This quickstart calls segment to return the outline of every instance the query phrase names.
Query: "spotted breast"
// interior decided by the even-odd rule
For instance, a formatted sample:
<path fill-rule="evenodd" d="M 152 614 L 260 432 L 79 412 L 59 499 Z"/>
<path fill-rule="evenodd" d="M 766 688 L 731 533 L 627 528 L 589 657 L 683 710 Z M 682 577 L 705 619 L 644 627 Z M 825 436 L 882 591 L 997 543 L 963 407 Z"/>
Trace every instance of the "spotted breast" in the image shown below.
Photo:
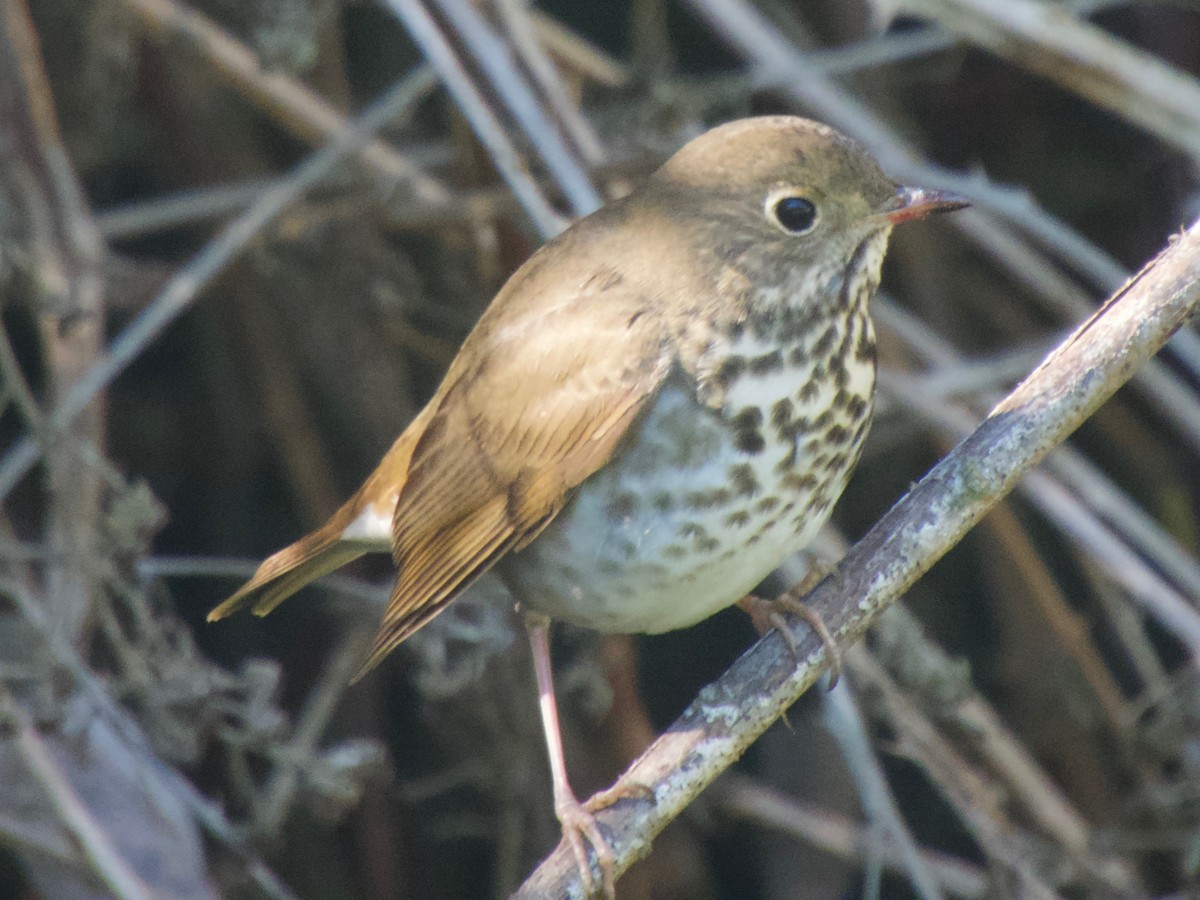
<path fill-rule="evenodd" d="M 713 334 L 694 322 L 680 324 L 679 347 L 691 347 L 607 466 L 585 482 L 537 541 L 500 563 L 503 574 L 526 605 L 553 618 L 604 631 L 656 633 L 686 627 L 741 599 L 787 555 L 805 547 L 827 520 L 858 459 L 870 421 L 875 375 L 874 331 L 866 306 L 879 281 L 888 230 L 880 229 L 862 238 L 843 265 L 788 271 L 781 285 L 755 289 L 744 318 Z"/>

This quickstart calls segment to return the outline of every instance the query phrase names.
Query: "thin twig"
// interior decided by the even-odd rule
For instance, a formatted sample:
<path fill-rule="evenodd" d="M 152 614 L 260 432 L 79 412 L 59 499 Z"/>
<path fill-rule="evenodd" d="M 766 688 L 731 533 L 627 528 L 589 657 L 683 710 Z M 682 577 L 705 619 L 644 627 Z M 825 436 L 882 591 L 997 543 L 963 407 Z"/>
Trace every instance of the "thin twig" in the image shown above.
<path fill-rule="evenodd" d="M 255 180 L 240 183 L 192 189 L 169 195 L 137 201 L 97 213 L 97 223 L 103 235 L 111 241 L 179 227 L 236 213 L 250 205 L 265 192 L 279 182 Z"/>
<path fill-rule="evenodd" d="M 297 167 L 289 178 L 260 197 L 258 201 L 230 224 L 172 278 L 160 294 L 118 337 L 85 376 L 78 381 L 53 412 L 46 426 L 52 435 L 68 426 L 131 362 L 137 358 L 162 331 L 193 303 L 199 293 L 259 235 L 263 228 L 350 155 L 354 154 L 371 135 L 425 94 L 431 77 L 423 67 L 388 91 L 385 96 L 371 105 L 355 124 Z M 27 437 L 18 442 L 0 462 L 0 502 L 4 499 L 38 459 L 37 442 Z"/>
<path fill-rule="evenodd" d="M 843 758 L 853 775 L 863 810 L 869 820 L 887 835 L 902 870 L 918 895 L 926 900 L 940 900 L 943 895 L 938 882 L 926 864 L 912 835 L 900 814 L 877 757 L 871 750 L 870 743 L 853 691 L 848 681 L 839 681 L 836 687 L 822 698 L 822 717 L 826 727 L 837 741 Z"/>
<path fill-rule="evenodd" d="M 504 22 L 509 40 L 539 84 L 547 101 L 583 158 L 584 163 L 590 168 L 603 164 L 605 160 L 605 153 L 599 138 L 589 122 L 569 96 L 567 88 L 553 63 L 539 41 L 533 18 L 525 0 L 497 0 L 496 7 Z"/>
<path fill-rule="evenodd" d="M 421 48 L 428 62 L 453 97 L 477 136 L 487 149 L 500 173 L 544 240 L 565 229 L 566 221 L 553 208 L 542 194 L 500 122 L 457 58 L 453 49 L 428 11 L 416 0 L 385 0 Z"/>
<path fill-rule="evenodd" d="M 116 703 L 106 685 L 88 668 L 72 646 L 65 642 L 47 617 L 44 604 L 30 594 L 30 585 L 0 575 L 0 591 L 13 600 L 22 615 L 44 642 L 57 663 L 70 675 L 95 721 L 92 727 L 108 729 L 104 737 L 112 763 L 124 770 L 140 771 L 139 780 L 152 802 L 169 809 L 164 800 L 176 801 L 193 814 L 203 828 L 238 855 L 251 879 L 273 900 L 294 900 L 294 896 L 263 861 L 244 849 L 244 835 L 231 825 L 223 812 L 175 769 L 167 765 L 153 753 L 143 732 L 127 711 Z"/>
<path fill-rule="evenodd" d="M 1018 881 L 1017 896 L 1042 900 L 1058 900 L 1058 896 L 1038 869 L 1039 854 L 1029 852 L 1002 802 L 1000 793 L 994 790 L 990 780 L 949 743 L 862 647 L 853 647 L 844 655 L 850 672 L 863 689 L 880 696 L 888 712 L 888 719 L 896 733 L 901 753 L 914 759 L 929 772 L 938 791 L 958 813 L 958 818 L 973 836 L 987 857 Z"/>
<path fill-rule="evenodd" d="M 126 6 L 155 34 L 193 49 L 227 82 L 297 137 L 314 144 L 333 142 L 345 136 L 351 124 L 341 112 L 302 83 L 282 72 L 267 70 L 253 51 L 201 14 L 174 0 L 123 0 Z M 448 193 L 442 185 L 385 142 L 375 139 L 356 141 L 353 152 L 390 182 L 401 181 L 418 200 L 434 203 L 446 201 Z M 421 95 L 433 86 L 433 81 L 421 81 Z"/>
<path fill-rule="evenodd" d="M 112 843 L 104 826 L 97 822 L 64 773 L 25 712 L 4 686 L 0 684 L 0 718 L 6 719 L 16 731 L 16 744 L 28 770 L 45 790 L 48 801 L 56 811 L 60 820 L 73 836 L 94 870 L 115 897 L 125 900 L 150 900 L 155 893 L 129 866 Z"/>
<path fill-rule="evenodd" d="M 493 30 L 472 5 L 461 0 L 434 0 L 488 78 L 490 84 L 528 139 L 551 175 L 562 190 L 576 217 L 584 216 L 598 208 L 602 201 L 590 180 L 585 168 L 569 149 L 554 124 L 543 111 L 534 92 L 512 57 L 512 50 Z"/>
<path fill-rule="evenodd" d="M 563 24 L 557 19 L 538 9 L 532 9 L 529 14 L 538 37 L 548 50 L 579 74 L 605 87 L 614 89 L 624 87 L 629 81 L 628 67 Z"/>
<path fill-rule="evenodd" d="M 40 298 L 37 316 L 51 402 L 58 403 L 85 378 L 102 345 L 104 312 L 103 244 L 62 139 L 38 39 L 25 0 L 11 0 L 0 7 L 0 103 L 5 111 L 7 179 L 24 188 L 21 213 L 34 223 L 30 252 Z M 47 597 L 60 628 L 74 640 L 82 635 L 89 610 L 92 584 L 80 563 L 93 555 L 100 504 L 101 481 L 93 467 L 80 464 L 73 447 L 99 444 L 102 438 L 101 411 L 95 406 L 80 409 L 64 440 L 44 445 L 48 487 L 46 497 L 46 539 L 58 561 L 49 567 Z"/>
<path fill-rule="evenodd" d="M 281 751 L 267 783 L 255 805 L 254 830 L 258 835 L 273 836 L 282 833 L 283 821 L 291 807 L 300 779 L 296 760 L 312 758 L 338 702 L 351 684 L 351 677 L 360 665 L 366 644 L 367 633 L 360 629 L 348 632 L 330 655 L 316 685 L 310 693 L 290 741 Z"/>
<path fill-rule="evenodd" d="M 1009 805 L 1019 808 L 1040 834 L 1055 842 L 1074 862 L 1078 869 L 1105 881 L 1114 890 L 1127 892 L 1131 879 L 1122 863 L 1091 846 L 1092 828 L 1060 788 L 1004 723 L 991 704 L 975 689 L 966 683 L 960 668 L 926 634 L 918 620 L 901 604 L 894 604 L 873 629 L 872 657 L 894 674 L 906 696 L 935 717 L 940 727 L 952 734 L 970 757 L 980 760 L 1000 783 L 996 788 L 1004 793 Z"/>
<path fill-rule="evenodd" d="M 835 574 L 821 583 L 805 600 L 841 642 L 857 641 L 882 612 L 956 542 L 1056 444 L 1065 439 L 1189 318 L 1200 301 L 1200 221 L 1182 235 L 1065 342 L 1001 404 L 977 430 L 945 458 L 852 548 Z M 620 781 L 651 786 L 655 799 L 625 801 L 597 815 L 607 832 L 621 872 L 643 852 L 648 842 L 816 680 L 824 665 L 825 649 L 808 629 L 794 634 L 798 664 L 781 637 L 770 633 L 711 685 L 627 772 Z M 560 846 L 527 881 L 517 896 L 579 896 L 579 877 L 569 848 Z"/>
<path fill-rule="evenodd" d="M 1162 58 L 1135 47 L 1074 16 L 1057 5 L 1034 0 L 900 0 L 902 10 L 925 17 L 1020 66 L 1043 75 L 1189 153 L 1200 154 L 1200 82 L 1166 63 Z"/>
<path fill-rule="evenodd" d="M 843 858 L 864 858 L 871 849 L 871 840 L 865 828 L 831 812 L 811 808 L 801 802 L 730 771 L 722 776 L 711 788 L 711 802 L 722 814 L 741 821 L 778 831 Z M 951 896 L 966 898 L 984 898 L 988 890 L 987 877 L 982 870 L 959 859 L 924 849 L 921 859 L 944 891 Z M 901 870 L 899 856 L 893 848 L 886 845 L 881 849 L 885 865 L 896 872 Z"/>
<path fill-rule="evenodd" d="M 137 564 L 138 573 L 144 577 L 165 578 L 218 578 L 241 582 L 252 576 L 259 566 L 259 561 L 239 558 L 205 557 L 154 556 L 141 558 Z M 373 614 L 381 612 L 391 592 L 391 586 L 372 585 L 344 575 L 330 574 L 313 583 L 318 586 L 368 604 Z"/>
<path fill-rule="evenodd" d="M 717 36 L 734 47 L 751 63 L 752 68 L 764 70 L 766 79 L 781 85 L 781 90 L 831 124 L 863 141 L 890 174 L 927 186 L 951 189 L 972 197 L 980 205 L 999 214 L 1039 240 L 1104 291 L 1112 291 L 1128 274 L 1112 257 L 1037 206 L 1027 193 L 991 183 L 980 174 L 962 175 L 922 161 L 916 149 L 903 140 L 851 92 L 837 84 L 791 45 L 778 29 L 744 0 L 686 0 L 687 4 L 712 25 Z M 960 227 L 969 210 L 950 221 L 951 227 Z M 987 219 L 976 212 L 975 217 L 986 224 Z"/>
<path fill-rule="evenodd" d="M 1158 598 L 1151 606 L 1172 609 L 1166 620 L 1176 624 L 1192 647 L 1200 633 L 1200 615 L 1192 613 L 1192 606 L 1178 592 L 1164 585 L 1160 576 L 1131 554 L 1131 547 L 1142 553 L 1192 596 L 1200 596 L 1200 563 L 1184 549 L 1159 524 L 1091 462 L 1066 444 L 1049 454 L 1043 471 L 1028 479 L 1021 488 L 1054 519 L 1079 523 L 1074 527 L 1065 527 L 1065 532 L 1090 536 L 1080 542 L 1081 551 L 1094 557 L 1103 570 L 1117 574 L 1118 583 L 1142 585 Z M 966 436 L 977 423 L 968 415 L 945 405 L 925 381 L 893 371 L 885 381 L 888 392 L 903 398 L 908 408 L 953 440 Z M 960 358 L 954 347 L 928 329 L 920 329 L 916 319 L 886 298 L 878 298 L 875 308 L 878 320 L 906 338 L 917 353 L 944 366 L 958 366 Z M 986 410 L 1001 398 L 990 391 L 977 398 L 976 404 Z M 1045 500 L 1045 491 L 1064 498 L 1060 503 Z M 1122 547 L 1112 532 L 1119 534 L 1130 547 Z M 1069 498 L 1061 494 L 1064 487 L 1071 491 Z M 1083 505 L 1096 514 L 1089 517 Z M 1059 487 L 1049 484 L 1056 479 Z"/>

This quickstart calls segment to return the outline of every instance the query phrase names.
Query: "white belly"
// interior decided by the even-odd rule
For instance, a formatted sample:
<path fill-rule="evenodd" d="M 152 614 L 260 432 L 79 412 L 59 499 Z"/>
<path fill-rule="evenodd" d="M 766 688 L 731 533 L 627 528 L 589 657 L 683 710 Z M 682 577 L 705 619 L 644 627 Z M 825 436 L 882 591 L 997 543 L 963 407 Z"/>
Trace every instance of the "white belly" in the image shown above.
<path fill-rule="evenodd" d="M 831 379 L 818 379 L 821 388 L 804 390 L 813 370 L 792 366 L 752 375 L 748 371 L 727 387 L 720 411 L 700 403 L 686 378 L 674 377 L 666 384 L 609 463 L 584 483 L 558 517 L 530 546 L 502 562 L 499 569 L 522 604 L 553 617 L 602 631 L 657 633 L 691 625 L 740 600 L 788 555 L 804 547 L 824 524 L 858 457 L 869 418 L 875 371 L 872 360 L 847 359 L 840 389 Z M 762 447 L 727 424 L 743 413 L 745 423 L 754 421 L 757 409 Z M 839 334 L 839 339 L 872 341 L 866 317 L 842 323 L 846 330 L 864 329 L 866 334 Z M 831 428 L 838 437 L 832 445 L 828 439 Z"/>

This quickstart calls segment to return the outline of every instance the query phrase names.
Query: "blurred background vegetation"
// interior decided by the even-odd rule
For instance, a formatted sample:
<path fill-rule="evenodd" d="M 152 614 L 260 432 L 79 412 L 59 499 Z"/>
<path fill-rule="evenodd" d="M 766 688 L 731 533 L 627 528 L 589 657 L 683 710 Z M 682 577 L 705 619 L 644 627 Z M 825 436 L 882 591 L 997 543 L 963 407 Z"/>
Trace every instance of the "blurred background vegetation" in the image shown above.
<path fill-rule="evenodd" d="M 1063 334 L 1200 212 L 1200 8 L 1193 2 L 990 0 L 392 0 L 0 0 L 0 897 L 257 897 L 470 898 L 508 895 L 558 840 L 527 652 L 502 589 L 486 582 L 355 688 L 346 685 L 388 592 L 387 561 L 365 564 L 310 590 L 275 616 L 203 626 L 203 616 L 265 555 L 322 521 L 353 489 L 428 396 L 472 323 L 510 272 L 561 224 L 627 189 L 692 135 L 729 118 L 782 111 L 822 119 L 864 140 L 899 180 L 971 194 L 974 210 L 896 234 L 879 304 L 882 401 L 866 456 L 834 516 L 842 539 L 858 536 L 952 444 L 956 430 L 930 409 L 980 418 Z M 1043 480 L 998 509 L 926 577 L 848 665 L 846 696 L 809 696 L 673 826 L 620 884 L 622 898 L 917 897 L 1073 897 L 1194 896 L 1200 864 L 1200 392 L 1200 341 L 1188 330 L 1043 467 Z M 685 632 L 646 639 L 559 632 L 556 650 L 572 777 L 580 794 L 604 787 L 755 635 L 736 609 Z M 394 115 L 363 151 L 347 144 L 360 110 L 390 90 Z M 859 798 L 882 771 L 896 817 Z M 904 844 L 920 847 L 926 881 L 902 862 Z M 327 172 L 301 168 L 324 145 Z"/>

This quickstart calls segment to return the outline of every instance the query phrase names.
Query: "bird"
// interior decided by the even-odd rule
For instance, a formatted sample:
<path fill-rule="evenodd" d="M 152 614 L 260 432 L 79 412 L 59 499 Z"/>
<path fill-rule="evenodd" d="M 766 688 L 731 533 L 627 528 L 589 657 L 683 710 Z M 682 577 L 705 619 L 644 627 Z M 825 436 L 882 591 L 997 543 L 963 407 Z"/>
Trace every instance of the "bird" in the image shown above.
<path fill-rule="evenodd" d="M 693 138 L 628 194 L 575 223 L 535 252 L 505 283 L 463 343 L 439 387 L 358 490 L 323 526 L 265 560 L 254 575 L 207 617 L 214 622 L 245 606 L 262 616 L 309 583 L 368 552 L 390 552 L 399 574 L 358 678 L 441 612 L 486 571 L 495 570 L 525 613 L 534 660 L 558 816 L 586 887 L 613 897 L 613 854 L 593 814 L 613 796 L 580 803 L 569 785 L 559 736 L 550 661 L 549 622 L 561 621 L 607 633 L 659 633 L 689 626 L 745 598 L 785 557 L 804 548 L 824 525 L 858 461 L 870 422 L 876 376 L 875 337 L 869 310 L 892 229 L 896 224 L 967 205 L 959 195 L 896 184 L 862 145 L 824 124 L 793 116 L 763 116 L 728 122 Z M 601 874 L 598 885 L 588 857 L 589 845 Z"/>

